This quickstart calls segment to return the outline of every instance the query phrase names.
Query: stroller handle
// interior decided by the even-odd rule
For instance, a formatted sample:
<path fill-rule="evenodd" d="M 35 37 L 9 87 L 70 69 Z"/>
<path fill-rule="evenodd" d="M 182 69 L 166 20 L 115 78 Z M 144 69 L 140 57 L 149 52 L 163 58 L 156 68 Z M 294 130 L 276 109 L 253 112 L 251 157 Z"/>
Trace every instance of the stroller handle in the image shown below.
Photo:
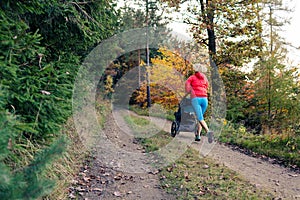
<path fill-rule="evenodd" d="M 182 98 L 180 102 L 179 103 L 179 104 L 181 107 L 184 100 L 189 94 L 190 93 L 186 93 L 183 97 L 182 95 Z"/>

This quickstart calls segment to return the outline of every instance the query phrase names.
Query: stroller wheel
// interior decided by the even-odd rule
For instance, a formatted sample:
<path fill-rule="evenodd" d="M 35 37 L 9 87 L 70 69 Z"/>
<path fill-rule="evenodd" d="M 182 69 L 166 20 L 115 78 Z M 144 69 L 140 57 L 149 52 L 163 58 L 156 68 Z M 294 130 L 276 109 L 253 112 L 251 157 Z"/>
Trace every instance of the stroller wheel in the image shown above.
<path fill-rule="evenodd" d="M 173 121 L 171 127 L 171 136 L 174 137 L 179 133 L 178 128 L 179 130 L 179 124 L 175 121 Z"/>

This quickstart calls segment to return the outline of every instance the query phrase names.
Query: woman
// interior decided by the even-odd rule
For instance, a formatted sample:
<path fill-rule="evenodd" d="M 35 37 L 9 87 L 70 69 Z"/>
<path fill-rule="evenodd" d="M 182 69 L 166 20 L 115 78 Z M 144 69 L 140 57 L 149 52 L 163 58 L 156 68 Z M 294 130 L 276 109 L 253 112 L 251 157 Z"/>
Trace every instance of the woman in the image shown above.
<path fill-rule="evenodd" d="M 185 89 L 187 94 L 190 94 L 191 100 L 192 105 L 196 114 L 199 124 L 197 132 L 195 135 L 195 141 L 200 141 L 201 139 L 200 135 L 202 128 L 203 127 L 207 134 L 209 144 L 213 142 L 213 132 L 209 130 L 207 124 L 204 120 L 204 114 L 207 108 L 208 104 L 207 92 L 209 85 L 208 81 L 206 77 L 202 72 L 206 71 L 204 66 L 202 68 L 200 64 L 195 64 L 194 67 L 195 70 L 195 74 L 190 76 L 187 80 L 185 84 Z"/>

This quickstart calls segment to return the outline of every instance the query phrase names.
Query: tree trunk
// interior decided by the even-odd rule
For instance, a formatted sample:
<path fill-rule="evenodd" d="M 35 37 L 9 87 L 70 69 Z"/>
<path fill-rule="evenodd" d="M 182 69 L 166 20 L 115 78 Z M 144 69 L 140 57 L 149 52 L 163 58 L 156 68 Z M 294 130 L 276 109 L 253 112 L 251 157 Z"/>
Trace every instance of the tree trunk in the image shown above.
<path fill-rule="evenodd" d="M 214 15 L 215 7 L 212 1 L 210 0 L 206 0 L 206 9 L 204 3 L 204 1 L 203 0 L 199 0 L 201 9 L 202 17 L 204 24 L 206 24 L 208 36 L 208 49 L 211 56 L 212 54 L 212 56 L 216 54 L 216 40 L 214 28 Z"/>
<path fill-rule="evenodd" d="M 211 0 L 207 0 L 207 30 L 209 43 L 208 44 L 209 51 L 211 55 L 217 54 L 216 53 L 216 40 L 214 28 L 214 15 L 215 7 L 212 1 Z"/>

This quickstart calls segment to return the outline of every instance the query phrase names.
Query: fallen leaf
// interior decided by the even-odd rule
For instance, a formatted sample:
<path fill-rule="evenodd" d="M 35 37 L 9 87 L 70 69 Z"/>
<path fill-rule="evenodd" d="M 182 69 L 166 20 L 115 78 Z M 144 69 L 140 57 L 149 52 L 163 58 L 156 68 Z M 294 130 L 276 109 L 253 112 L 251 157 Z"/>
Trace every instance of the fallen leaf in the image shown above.
<path fill-rule="evenodd" d="M 83 179 L 85 182 L 89 182 L 90 180 L 90 178 L 88 177 L 83 177 Z"/>
<path fill-rule="evenodd" d="M 296 174 L 288 174 L 289 176 L 294 177 L 298 177 L 298 175 Z"/>
<path fill-rule="evenodd" d="M 121 180 L 121 177 L 119 176 L 114 176 L 114 179 L 117 180 Z"/>
<path fill-rule="evenodd" d="M 127 183 L 124 181 L 121 182 L 122 186 L 123 185 Z"/>
<path fill-rule="evenodd" d="M 185 174 L 184 175 L 185 179 L 189 179 L 189 175 L 187 171 L 183 173 Z"/>
<path fill-rule="evenodd" d="M 86 191 L 86 190 L 80 187 L 78 187 L 74 189 L 77 191 L 80 192 Z"/>
<path fill-rule="evenodd" d="M 80 171 L 79 176 L 85 176 L 87 175 L 83 172 L 81 172 Z"/>
<path fill-rule="evenodd" d="M 75 199 L 77 197 L 72 193 L 70 194 L 69 195 L 70 200 L 71 199 Z"/>
<path fill-rule="evenodd" d="M 121 197 L 121 193 L 119 191 L 115 191 L 114 194 L 115 196 L 120 197 Z"/>
<path fill-rule="evenodd" d="M 78 183 L 78 185 L 86 186 L 86 182 L 81 180 L 79 180 Z"/>
<path fill-rule="evenodd" d="M 203 169 L 208 169 L 209 167 L 209 165 L 205 165 L 204 164 Z"/>
<path fill-rule="evenodd" d="M 90 179 L 96 179 L 96 176 L 94 175 L 90 175 Z"/>
<path fill-rule="evenodd" d="M 85 194 L 82 192 L 77 193 L 81 196 L 83 196 Z"/>
<path fill-rule="evenodd" d="M 125 176 L 125 180 L 131 180 L 135 177 L 132 176 Z"/>
<path fill-rule="evenodd" d="M 92 191 L 96 191 L 100 192 L 104 191 L 100 188 L 93 188 Z"/>
<path fill-rule="evenodd" d="M 172 172 L 173 170 L 173 168 L 172 167 L 168 167 L 167 170 L 168 172 Z"/>
<path fill-rule="evenodd" d="M 257 188 L 261 188 L 261 185 L 259 184 L 255 184 L 256 189 Z"/>
<path fill-rule="evenodd" d="M 148 173 L 151 174 L 155 175 L 159 173 L 159 170 L 155 170 L 157 171 L 152 171 Z"/>
<path fill-rule="evenodd" d="M 105 173 L 105 169 L 103 168 L 101 168 L 100 171 L 100 173 L 104 174 Z"/>

